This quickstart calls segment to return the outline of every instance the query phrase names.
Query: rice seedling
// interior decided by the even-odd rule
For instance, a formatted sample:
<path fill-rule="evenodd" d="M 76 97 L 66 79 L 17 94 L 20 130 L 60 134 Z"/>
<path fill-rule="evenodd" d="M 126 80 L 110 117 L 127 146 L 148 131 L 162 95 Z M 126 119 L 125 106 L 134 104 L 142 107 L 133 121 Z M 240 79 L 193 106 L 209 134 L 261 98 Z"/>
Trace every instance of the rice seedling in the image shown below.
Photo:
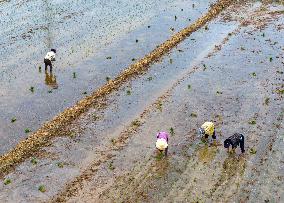
<path fill-rule="evenodd" d="M 197 116 L 197 114 L 193 112 L 192 112 L 190 116 L 196 118 Z"/>
<path fill-rule="evenodd" d="M 40 185 L 38 188 L 39 191 L 43 193 L 46 192 L 46 189 L 44 185 Z"/>
<path fill-rule="evenodd" d="M 59 168 L 63 168 L 64 166 L 65 165 L 61 162 L 58 162 L 57 165 Z"/>
<path fill-rule="evenodd" d="M 256 121 L 253 119 L 247 122 L 249 123 L 247 124 L 254 125 L 256 124 Z"/>
<path fill-rule="evenodd" d="M 25 131 L 25 133 L 30 133 L 32 131 L 28 128 L 26 128 Z"/>
<path fill-rule="evenodd" d="M 257 151 L 253 148 L 250 148 L 249 152 L 251 153 L 249 154 L 256 154 Z"/>
<path fill-rule="evenodd" d="M 34 165 L 36 165 L 38 162 L 36 158 L 34 156 L 31 160 L 31 163 Z"/>
<path fill-rule="evenodd" d="M 115 168 L 113 164 L 113 161 L 111 161 L 108 166 L 108 167 L 112 172 Z"/>
<path fill-rule="evenodd" d="M 34 87 L 32 85 L 29 90 L 33 93 L 34 93 Z"/>
<path fill-rule="evenodd" d="M 256 73 L 254 72 L 250 74 L 254 77 L 256 77 Z"/>
<path fill-rule="evenodd" d="M 175 134 L 173 127 L 171 127 L 170 130 L 171 137 L 172 136 L 176 135 Z"/>
<path fill-rule="evenodd" d="M 7 185 L 11 183 L 11 179 L 7 178 L 9 179 L 5 179 L 4 181 L 4 185 Z"/>
<path fill-rule="evenodd" d="M 270 98 L 265 98 L 265 103 L 264 101 L 265 105 L 268 105 L 270 101 Z"/>

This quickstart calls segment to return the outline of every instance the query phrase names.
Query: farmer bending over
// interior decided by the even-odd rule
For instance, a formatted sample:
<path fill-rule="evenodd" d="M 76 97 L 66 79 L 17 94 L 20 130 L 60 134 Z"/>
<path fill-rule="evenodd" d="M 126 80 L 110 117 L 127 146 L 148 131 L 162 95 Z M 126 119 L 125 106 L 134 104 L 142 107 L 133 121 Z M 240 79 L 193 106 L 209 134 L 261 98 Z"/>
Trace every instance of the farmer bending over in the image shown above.
<path fill-rule="evenodd" d="M 165 156 L 167 156 L 168 148 L 168 141 L 169 137 L 168 133 L 164 132 L 159 132 L 157 135 L 156 148 L 162 153 L 164 150 L 165 152 Z"/>
<path fill-rule="evenodd" d="M 243 135 L 239 133 L 235 133 L 224 141 L 224 147 L 227 148 L 227 149 L 229 153 L 229 148 L 231 144 L 231 146 L 234 154 L 236 148 L 239 146 L 240 146 L 242 154 L 243 153 L 245 152 L 244 145 L 244 137 Z"/>
<path fill-rule="evenodd" d="M 51 50 L 49 53 L 48 51 L 45 57 L 44 56 L 45 70 L 47 70 L 47 67 L 50 66 L 50 71 L 52 71 L 52 61 L 55 61 L 55 55 L 56 51 L 55 49 L 51 49 Z"/>
<path fill-rule="evenodd" d="M 199 135 L 203 138 L 203 137 L 207 140 L 209 136 L 212 136 L 212 138 L 214 141 L 215 143 L 216 141 L 215 128 L 213 123 L 211 122 L 205 122 L 198 131 L 199 131 Z"/>

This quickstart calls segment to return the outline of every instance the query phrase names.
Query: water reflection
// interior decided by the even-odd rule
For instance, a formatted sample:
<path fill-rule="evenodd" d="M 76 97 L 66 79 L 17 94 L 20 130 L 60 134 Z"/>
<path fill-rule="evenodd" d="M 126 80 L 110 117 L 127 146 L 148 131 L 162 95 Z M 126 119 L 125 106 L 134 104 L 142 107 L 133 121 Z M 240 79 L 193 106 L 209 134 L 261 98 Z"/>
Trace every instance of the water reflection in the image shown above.
<path fill-rule="evenodd" d="M 45 84 L 53 89 L 58 89 L 58 83 L 57 85 L 56 75 L 54 75 L 52 71 L 49 71 L 45 70 Z"/>

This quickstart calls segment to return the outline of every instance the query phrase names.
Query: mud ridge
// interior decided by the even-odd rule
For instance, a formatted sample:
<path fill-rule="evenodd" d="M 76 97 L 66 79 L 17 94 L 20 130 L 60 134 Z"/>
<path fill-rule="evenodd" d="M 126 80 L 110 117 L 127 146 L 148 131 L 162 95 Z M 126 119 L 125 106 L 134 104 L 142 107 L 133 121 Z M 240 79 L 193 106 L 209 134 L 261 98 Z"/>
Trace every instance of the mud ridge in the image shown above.
<path fill-rule="evenodd" d="M 212 5 L 208 12 L 188 27 L 175 34 L 171 38 L 160 45 L 155 49 L 137 62 L 131 65 L 127 68 L 113 80 L 111 80 L 106 84 L 90 95 L 86 97 L 73 106 L 64 111 L 50 121 L 44 124 L 41 128 L 24 140 L 18 143 L 17 146 L 7 153 L 0 157 L 0 177 L 2 177 L 16 167 L 20 163 L 27 158 L 31 156 L 42 147 L 47 145 L 53 137 L 60 136 L 66 136 L 69 132 L 67 128 L 69 124 L 93 106 L 97 107 L 101 107 L 104 105 L 99 103 L 99 99 L 103 98 L 112 92 L 116 90 L 123 84 L 130 79 L 141 74 L 149 68 L 149 65 L 160 59 L 165 54 L 169 52 L 173 48 L 187 37 L 213 19 L 226 8 L 231 5 L 234 1 L 230 0 L 219 0 L 216 4 Z"/>

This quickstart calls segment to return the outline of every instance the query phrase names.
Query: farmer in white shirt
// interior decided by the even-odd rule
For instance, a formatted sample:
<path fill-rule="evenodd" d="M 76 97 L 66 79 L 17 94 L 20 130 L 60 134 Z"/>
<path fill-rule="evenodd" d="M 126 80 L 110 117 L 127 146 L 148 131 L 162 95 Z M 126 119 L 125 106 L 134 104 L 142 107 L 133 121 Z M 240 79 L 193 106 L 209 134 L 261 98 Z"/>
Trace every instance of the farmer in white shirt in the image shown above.
<path fill-rule="evenodd" d="M 52 71 L 52 61 L 55 61 L 55 55 L 56 51 L 55 49 L 51 49 L 51 50 L 49 53 L 48 51 L 45 57 L 44 56 L 45 70 L 47 70 L 47 67 L 50 66 L 50 71 Z"/>

